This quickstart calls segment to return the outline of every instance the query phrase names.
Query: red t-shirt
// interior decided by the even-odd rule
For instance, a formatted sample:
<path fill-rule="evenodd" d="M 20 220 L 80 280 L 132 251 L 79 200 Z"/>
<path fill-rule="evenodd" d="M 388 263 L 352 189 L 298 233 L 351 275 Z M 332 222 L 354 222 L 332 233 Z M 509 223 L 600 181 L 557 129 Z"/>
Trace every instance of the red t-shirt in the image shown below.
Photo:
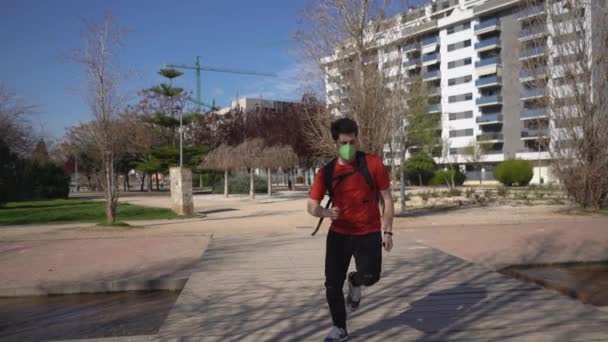
<path fill-rule="evenodd" d="M 331 185 L 335 187 L 332 206 L 340 209 L 340 218 L 332 222 L 330 230 L 343 234 L 352 235 L 361 235 L 381 231 L 381 219 L 380 210 L 374 194 L 360 171 L 347 177 L 336 186 L 337 179 Z M 366 155 L 367 167 L 377 190 L 382 191 L 387 190 L 391 184 L 388 172 L 384 166 L 381 158 L 374 155 Z M 324 198 L 326 191 L 322 167 L 317 174 L 309 198 L 320 201 Z M 351 171 L 356 167 L 356 161 L 343 165 L 335 163 L 333 174 L 334 179 L 341 174 Z"/>

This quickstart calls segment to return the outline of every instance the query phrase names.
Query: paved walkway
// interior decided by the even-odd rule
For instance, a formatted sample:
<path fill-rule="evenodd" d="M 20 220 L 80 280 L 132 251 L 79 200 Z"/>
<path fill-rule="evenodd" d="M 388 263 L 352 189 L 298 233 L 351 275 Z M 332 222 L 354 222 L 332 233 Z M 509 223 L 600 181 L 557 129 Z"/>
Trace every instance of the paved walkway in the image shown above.
<path fill-rule="evenodd" d="M 417 243 L 402 236 L 396 236 L 396 246 L 392 253 L 384 254 L 383 277 L 377 285 L 365 291 L 361 309 L 348 320 L 352 340 L 367 341 L 464 340 L 571 341 L 608 339 L 608 312 L 567 298 L 557 293 L 520 282 Z M 310 237 L 303 231 L 299 233 L 258 235 L 248 234 L 218 237 L 213 240 L 196 272 L 190 278 L 156 338 L 161 340 L 248 341 L 285 341 L 322 340 L 331 325 L 324 297 L 323 280 L 324 236 Z"/>

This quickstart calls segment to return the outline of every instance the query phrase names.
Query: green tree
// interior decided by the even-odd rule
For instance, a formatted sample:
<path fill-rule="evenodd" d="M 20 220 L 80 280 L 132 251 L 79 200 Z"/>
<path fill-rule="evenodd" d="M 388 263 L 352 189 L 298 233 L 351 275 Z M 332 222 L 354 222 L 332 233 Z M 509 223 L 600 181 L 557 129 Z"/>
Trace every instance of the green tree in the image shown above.
<path fill-rule="evenodd" d="M 403 164 L 403 168 L 405 171 L 405 178 L 403 178 L 407 180 L 412 184 L 419 184 L 420 186 L 427 185 L 433 176 L 436 168 L 436 164 L 432 157 L 427 154 L 423 152 L 419 152 L 409 159 Z"/>
<path fill-rule="evenodd" d="M 430 105 L 434 99 L 430 95 L 431 93 L 429 84 L 424 82 L 419 76 L 407 89 L 406 95 L 407 109 L 400 118 L 399 142 L 401 159 L 402 163 L 405 159 L 407 150 L 414 148 L 427 155 L 432 155 L 433 148 L 437 143 L 437 134 L 440 121 L 440 116 L 429 114 Z M 400 189 L 401 197 L 401 212 L 405 211 L 405 182 L 402 180 Z M 400 169 L 401 172 L 400 179 L 403 180 L 407 179 L 406 172 L 408 167 L 404 164 Z M 419 177 L 418 183 L 423 183 Z"/>

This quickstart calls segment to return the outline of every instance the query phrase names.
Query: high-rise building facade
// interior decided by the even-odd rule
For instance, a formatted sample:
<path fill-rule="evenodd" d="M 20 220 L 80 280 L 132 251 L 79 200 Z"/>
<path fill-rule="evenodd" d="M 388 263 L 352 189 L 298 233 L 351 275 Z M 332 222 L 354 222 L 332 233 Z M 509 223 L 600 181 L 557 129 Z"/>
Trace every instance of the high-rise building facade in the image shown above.
<path fill-rule="evenodd" d="M 385 30 L 376 34 L 378 42 L 367 58 L 373 61 L 388 79 L 406 86 L 419 80 L 429 84 L 429 115 L 441 115 L 441 139 L 447 143 L 449 162 L 467 165 L 466 147 L 473 143 L 485 144 L 483 161 L 490 170 L 498 162 L 510 159 L 532 159 L 541 171 L 546 170 L 550 156 L 549 150 L 551 145 L 543 142 L 550 139 L 552 126 L 544 98 L 546 94 L 544 87 L 552 82 L 537 83 L 538 77 L 547 77 L 545 68 L 539 71 L 539 66 L 557 61 L 548 58 L 547 50 L 551 45 L 547 38 L 548 21 L 537 19 L 547 15 L 547 6 L 559 6 L 562 11 L 577 11 L 591 22 L 593 1 L 589 2 L 589 8 L 567 8 L 567 0 L 527 2 L 519 0 L 445 0 L 432 2 L 389 19 Z M 336 69 L 333 62 L 341 58 L 339 50 L 325 60 L 328 73 L 326 84 L 327 105 L 338 110 L 344 85 L 339 77 L 341 70 Z M 390 88 L 397 84 L 386 83 Z"/>

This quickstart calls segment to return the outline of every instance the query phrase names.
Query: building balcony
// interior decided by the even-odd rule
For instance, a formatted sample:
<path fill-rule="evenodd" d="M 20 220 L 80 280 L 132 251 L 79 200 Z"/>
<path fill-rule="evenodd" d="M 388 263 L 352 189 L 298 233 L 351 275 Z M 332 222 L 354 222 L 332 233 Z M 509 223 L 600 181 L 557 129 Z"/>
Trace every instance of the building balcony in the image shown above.
<path fill-rule="evenodd" d="M 402 67 L 408 69 L 413 69 L 420 66 L 421 64 L 421 59 L 419 58 L 411 60 L 402 63 Z"/>
<path fill-rule="evenodd" d="M 522 140 L 538 139 L 539 138 L 547 137 L 548 131 L 547 129 L 526 129 L 522 131 L 521 132 L 521 136 Z"/>
<path fill-rule="evenodd" d="M 524 48 L 520 53 L 519 59 L 522 60 L 533 58 L 540 57 L 545 55 L 545 47 L 543 46 L 539 46 L 537 47 L 526 49 Z"/>
<path fill-rule="evenodd" d="M 545 88 L 529 88 L 523 90 L 520 95 L 520 99 L 523 100 L 528 100 L 540 98 L 545 96 Z"/>
<path fill-rule="evenodd" d="M 438 42 L 439 37 L 437 36 L 431 36 L 433 37 L 428 37 L 423 39 L 421 42 L 421 46 L 425 46 L 430 45 L 437 44 Z"/>
<path fill-rule="evenodd" d="M 538 26 L 540 27 L 536 27 L 527 29 L 523 29 L 519 34 L 519 42 L 538 38 L 543 37 L 547 34 L 547 28 L 543 26 Z"/>
<path fill-rule="evenodd" d="M 490 95 L 486 96 L 483 96 L 476 100 L 476 104 L 480 107 L 486 106 L 501 105 L 502 105 L 503 99 L 502 95 Z"/>
<path fill-rule="evenodd" d="M 494 37 L 490 38 L 484 39 L 475 44 L 475 50 L 479 52 L 487 51 L 498 48 L 501 48 L 501 41 L 499 37 Z"/>
<path fill-rule="evenodd" d="M 432 104 L 430 105 L 429 106 L 428 113 L 440 113 L 442 112 L 442 108 L 441 104 Z"/>
<path fill-rule="evenodd" d="M 434 71 L 428 71 L 423 73 L 423 80 L 426 81 L 430 81 L 440 79 L 441 75 L 440 70 L 436 70 Z"/>
<path fill-rule="evenodd" d="M 528 160 L 547 160 L 551 159 L 550 153 L 546 151 L 534 151 L 530 149 L 525 149 L 520 152 L 516 153 L 516 157 L 517 159 Z"/>
<path fill-rule="evenodd" d="M 422 60 L 423 65 L 429 65 L 440 61 L 440 54 L 436 52 L 436 53 L 429 54 L 427 55 L 423 55 Z"/>
<path fill-rule="evenodd" d="M 442 11 L 444 11 L 453 7 L 457 6 L 460 2 L 457 0 L 443 0 L 445 1 L 441 1 L 433 3 L 432 8 L 433 14 L 436 14 Z"/>
<path fill-rule="evenodd" d="M 547 118 L 547 112 L 545 108 L 536 108 L 534 109 L 528 109 L 521 112 L 520 113 L 520 119 L 523 120 L 527 120 L 540 119 Z"/>
<path fill-rule="evenodd" d="M 500 65 L 502 62 L 500 57 L 492 57 L 488 58 L 484 58 L 474 64 L 476 68 L 481 68 L 485 67 L 494 66 Z"/>
<path fill-rule="evenodd" d="M 477 141 L 482 142 L 499 142 L 504 140 L 504 137 L 502 132 L 485 132 L 478 135 L 477 136 Z"/>
<path fill-rule="evenodd" d="M 500 76 L 496 75 L 492 76 L 480 78 L 475 82 L 477 88 L 485 88 L 497 86 L 501 86 L 502 84 L 502 77 Z"/>
<path fill-rule="evenodd" d="M 496 31 L 500 31 L 500 20 L 497 18 L 493 18 L 491 19 L 485 20 L 474 26 L 475 34 L 478 34 L 477 35 L 491 32 Z"/>
<path fill-rule="evenodd" d="M 408 44 L 401 47 L 401 52 L 403 53 L 415 51 L 420 49 L 421 45 L 420 46 L 420 42 L 415 42 Z"/>
<path fill-rule="evenodd" d="M 543 4 L 532 7 L 526 8 L 520 11 L 518 15 L 518 20 L 523 20 L 535 17 L 541 15 L 545 14 L 545 6 L 546 5 Z"/>
<path fill-rule="evenodd" d="M 546 74 L 545 70 L 541 69 L 531 69 L 529 70 L 521 70 L 519 74 L 520 81 L 527 81 L 535 79 L 541 76 L 545 76 Z"/>
<path fill-rule="evenodd" d="M 476 123 L 480 125 L 501 124 L 503 121 L 503 115 L 501 114 L 485 114 L 476 118 Z"/>
<path fill-rule="evenodd" d="M 432 87 L 429 91 L 429 97 L 440 96 L 441 96 L 442 92 L 440 87 Z"/>
<path fill-rule="evenodd" d="M 416 82 L 419 78 L 421 76 L 417 75 L 413 75 L 415 76 L 409 76 L 404 78 L 403 81 L 406 84 L 410 84 Z"/>

